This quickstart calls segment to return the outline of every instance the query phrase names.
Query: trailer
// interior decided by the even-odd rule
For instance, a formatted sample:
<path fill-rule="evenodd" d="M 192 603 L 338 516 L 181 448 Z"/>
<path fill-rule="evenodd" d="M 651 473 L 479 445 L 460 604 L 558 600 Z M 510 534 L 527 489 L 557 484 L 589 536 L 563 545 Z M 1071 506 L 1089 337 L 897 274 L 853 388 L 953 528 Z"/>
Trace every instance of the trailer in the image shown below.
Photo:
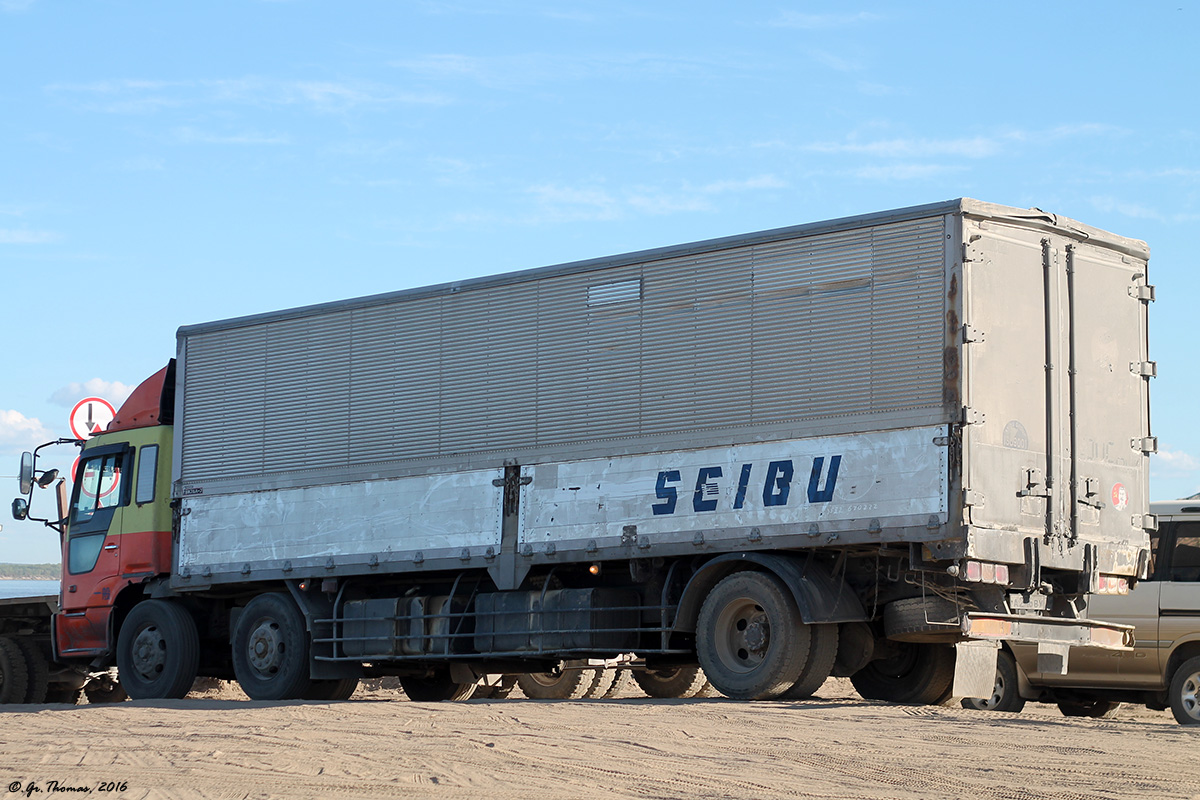
<path fill-rule="evenodd" d="M 1148 246 L 1054 214 L 958 200 L 179 328 L 175 360 L 135 391 L 105 432 L 84 443 L 73 493 L 58 521 L 65 535 L 62 609 L 52 617 L 53 660 L 119 668 L 120 682 L 132 697 L 181 697 L 197 676 L 235 677 L 253 699 L 346 697 L 363 675 L 397 674 L 412 699 L 458 699 L 499 685 L 501 676 L 630 663 L 666 675 L 701 668 L 714 688 L 733 699 L 805 698 L 831 674 L 848 675 L 863 696 L 914 703 L 991 694 L 1000 640 L 1035 644 L 1044 669 L 1065 671 L 1071 647 L 1129 648 L 1132 629 L 1088 618 L 1087 594 L 1127 592 L 1149 566 L 1148 456 L 1156 447 L 1149 429 Z M 13 513 L 28 517 L 34 486 L 48 483 L 31 462 Z"/>

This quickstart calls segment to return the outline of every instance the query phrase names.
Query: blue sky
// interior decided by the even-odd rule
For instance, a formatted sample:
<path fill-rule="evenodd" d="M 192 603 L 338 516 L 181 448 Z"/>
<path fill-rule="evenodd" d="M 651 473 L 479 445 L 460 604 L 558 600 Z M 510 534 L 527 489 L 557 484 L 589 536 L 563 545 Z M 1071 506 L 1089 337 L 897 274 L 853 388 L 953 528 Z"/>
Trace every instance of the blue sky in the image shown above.
<path fill-rule="evenodd" d="M 1195 3 L 844 3 L 214 2 L 201 4 L 0 0 L 0 339 L 6 367 L 0 377 L 0 475 L 13 496 L 19 451 L 67 432 L 69 406 L 89 392 L 115 401 L 171 358 L 179 325 L 959 197 L 1044 209 L 1150 243 L 1158 301 L 1151 308 L 1153 427 L 1162 451 L 1152 462 L 1152 497 L 1160 500 L 1200 492 L 1195 315 L 1200 289 L 1189 239 L 1200 223 L 1200 176 Z M 56 536 L 40 526 L 5 519 L 0 534 L 0 561 L 56 561 Z"/>

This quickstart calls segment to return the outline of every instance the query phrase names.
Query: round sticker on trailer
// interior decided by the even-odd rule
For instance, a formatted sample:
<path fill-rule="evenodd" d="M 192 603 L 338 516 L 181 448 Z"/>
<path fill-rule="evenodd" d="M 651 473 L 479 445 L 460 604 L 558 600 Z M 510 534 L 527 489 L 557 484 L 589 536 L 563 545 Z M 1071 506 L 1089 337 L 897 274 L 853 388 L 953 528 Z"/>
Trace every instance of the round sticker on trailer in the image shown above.
<path fill-rule="evenodd" d="M 1126 489 L 1122 483 L 1116 483 L 1112 489 L 1112 505 L 1118 510 L 1124 510 L 1128 504 L 1128 497 Z"/>

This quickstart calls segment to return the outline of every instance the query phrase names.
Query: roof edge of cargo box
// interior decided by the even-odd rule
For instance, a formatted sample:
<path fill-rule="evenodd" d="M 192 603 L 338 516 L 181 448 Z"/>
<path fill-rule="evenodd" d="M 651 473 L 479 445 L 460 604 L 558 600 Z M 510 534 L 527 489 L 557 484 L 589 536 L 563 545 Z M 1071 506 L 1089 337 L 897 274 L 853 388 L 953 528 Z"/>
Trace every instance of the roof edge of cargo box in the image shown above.
<path fill-rule="evenodd" d="M 192 334 L 236 328 L 342 310 L 352 310 L 387 304 L 396 301 L 455 294 L 465 290 L 495 287 L 560 275 L 575 274 L 682 256 L 697 252 L 712 252 L 741 246 L 763 244 L 806 236 L 838 232 L 882 224 L 903 222 L 939 215 L 956 214 L 1056 232 L 1061 235 L 1102 245 L 1119 252 L 1145 260 L 1149 258 L 1149 247 L 1144 241 L 1123 237 L 1037 208 L 1023 209 L 966 198 L 958 199 L 747 233 L 508 272 L 500 274 L 333 301 L 183 326 L 178 329 L 176 338 L 183 339 Z"/>

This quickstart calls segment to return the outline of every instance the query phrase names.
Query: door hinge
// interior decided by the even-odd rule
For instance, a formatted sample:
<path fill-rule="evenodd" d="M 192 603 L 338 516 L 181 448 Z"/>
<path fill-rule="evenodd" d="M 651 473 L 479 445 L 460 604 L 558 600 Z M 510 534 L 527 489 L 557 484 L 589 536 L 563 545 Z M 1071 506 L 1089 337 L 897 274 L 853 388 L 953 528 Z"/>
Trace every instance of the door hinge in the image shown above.
<path fill-rule="evenodd" d="M 1142 452 L 1144 454 L 1152 454 L 1158 452 L 1157 436 L 1150 436 L 1131 440 L 1131 447 L 1135 450 Z"/>
<path fill-rule="evenodd" d="M 1155 286 L 1147 284 L 1136 284 L 1129 287 L 1128 292 L 1130 296 L 1140 301 L 1149 303 L 1155 301 Z"/>
<path fill-rule="evenodd" d="M 961 335 L 961 341 L 964 343 L 972 343 L 977 342 L 981 343 L 987 340 L 984 332 L 978 328 L 973 326 L 964 324 L 960 327 Z"/>
<path fill-rule="evenodd" d="M 1144 361 L 1142 362 L 1132 362 L 1130 365 L 1130 370 L 1133 374 L 1148 378 L 1156 377 L 1157 373 L 1156 361 Z"/>
<path fill-rule="evenodd" d="M 986 415 L 982 412 L 976 410 L 969 407 L 963 407 L 960 420 L 964 425 L 983 424 L 986 419 Z"/>
<path fill-rule="evenodd" d="M 963 489 L 963 502 L 965 506 L 981 507 L 985 507 L 985 497 L 983 493 L 969 489 Z"/>

